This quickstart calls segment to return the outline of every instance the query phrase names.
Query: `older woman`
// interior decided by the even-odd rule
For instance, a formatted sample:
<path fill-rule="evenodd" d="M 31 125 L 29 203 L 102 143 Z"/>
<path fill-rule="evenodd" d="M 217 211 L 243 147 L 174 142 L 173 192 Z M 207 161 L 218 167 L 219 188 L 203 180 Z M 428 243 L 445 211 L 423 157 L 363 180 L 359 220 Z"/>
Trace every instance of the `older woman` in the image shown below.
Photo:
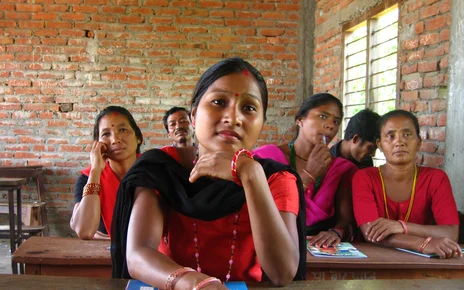
<path fill-rule="evenodd" d="M 105 239 L 110 239 L 113 210 L 116 199 L 116 194 L 120 181 L 135 161 L 140 152 L 140 148 L 143 138 L 141 131 L 130 112 L 123 107 L 115 106 L 108 106 L 96 116 L 93 134 L 94 140 L 90 154 L 91 165 L 82 171 L 74 186 L 74 196 L 75 204 L 70 223 L 71 227 L 81 239 L 90 239 L 94 238 Z"/>
<path fill-rule="evenodd" d="M 355 217 L 365 239 L 370 242 L 390 247 L 396 247 L 409 249 L 429 254 L 436 254 L 441 258 L 450 258 L 463 255 L 457 242 L 459 229 L 459 218 L 449 179 L 443 170 L 419 166 L 415 164 L 416 153 L 420 147 L 421 143 L 417 118 L 412 113 L 402 110 L 395 110 L 384 115 L 380 121 L 380 137 L 377 141 L 378 148 L 383 151 L 386 158 L 386 164 L 377 168 L 368 168 L 358 171 L 355 175 L 353 181 L 353 200 Z"/>

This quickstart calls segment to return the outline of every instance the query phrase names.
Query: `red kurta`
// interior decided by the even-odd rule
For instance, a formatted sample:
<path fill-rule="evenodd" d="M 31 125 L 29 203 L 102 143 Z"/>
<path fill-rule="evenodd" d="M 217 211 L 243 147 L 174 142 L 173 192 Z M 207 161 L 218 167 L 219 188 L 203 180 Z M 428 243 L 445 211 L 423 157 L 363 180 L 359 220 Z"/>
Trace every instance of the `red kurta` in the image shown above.
<path fill-rule="evenodd" d="M 197 220 L 197 238 L 198 236 L 200 266 L 203 272 L 211 276 L 224 280 L 228 271 L 234 227 L 235 213 L 213 221 L 205 221 Z M 241 281 L 261 281 L 262 272 L 255 251 L 251 230 L 250 220 L 246 203 L 239 212 L 239 217 L 231 276 L 230 280 Z M 195 256 L 193 219 L 170 210 L 168 224 L 169 232 L 167 244 L 162 240 L 159 250 L 181 265 L 196 269 L 197 265 Z M 297 186 L 295 176 L 287 172 L 279 172 L 271 176 L 268 181 L 275 202 L 279 211 L 290 212 L 297 215 L 299 207 Z M 177 151 L 165 147 L 161 149 L 179 161 Z"/>
<path fill-rule="evenodd" d="M 449 179 L 445 172 L 439 169 L 418 166 L 418 173 L 416 185 L 416 191 L 412 209 L 408 222 L 425 225 L 435 224 L 440 225 L 455 225 L 459 224 L 459 219 L 457 209 Z M 380 217 L 386 217 L 381 180 L 377 166 L 360 170 L 353 176 L 353 203 L 354 213 L 358 226 L 375 220 Z M 410 199 L 400 202 L 396 202 L 390 199 L 387 193 L 387 205 L 390 219 L 395 220 L 404 220 L 408 209 Z"/>

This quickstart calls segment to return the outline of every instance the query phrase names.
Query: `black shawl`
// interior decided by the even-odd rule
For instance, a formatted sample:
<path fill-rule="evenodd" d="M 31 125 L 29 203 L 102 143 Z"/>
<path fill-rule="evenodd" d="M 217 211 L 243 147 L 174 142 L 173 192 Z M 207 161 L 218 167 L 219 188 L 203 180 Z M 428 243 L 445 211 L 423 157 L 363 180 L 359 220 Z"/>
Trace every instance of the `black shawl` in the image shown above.
<path fill-rule="evenodd" d="M 241 209 L 246 200 L 243 188 L 230 181 L 219 179 L 214 180 L 207 178 L 201 178 L 193 184 L 188 181 L 190 172 L 162 150 L 153 149 L 146 152 L 137 160 L 126 174 L 121 182 L 117 193 L 117 197 L 113 215 L 112 229 L 111 252 L 113 269 L 112 274 L 113 278 L 130 278 L 127 267 L 126 258 L 126 245 L 128 225 L 134 200 L 134 194 L 136 186 L 149 188 L 157 190 L 163 202 L 178 212 L 189 217 L 208 221 L 217 219 L 236 212 Z M 306 247 L 304 231 L 305 215 L 305 204 L 303 187 L 299 175 L 288 166 L 276 162 L 269 159 L 260 159 L 255 159 L 262 165 L 267 178 L 277 172 L 284 170 L 288 171 L 295 175 L 298 181 L 299 199 L 300 206 L 297 221 L 299 240 L 300 257 L 298 270 L 294 280 L 305 280 L 306 272 Z"/>

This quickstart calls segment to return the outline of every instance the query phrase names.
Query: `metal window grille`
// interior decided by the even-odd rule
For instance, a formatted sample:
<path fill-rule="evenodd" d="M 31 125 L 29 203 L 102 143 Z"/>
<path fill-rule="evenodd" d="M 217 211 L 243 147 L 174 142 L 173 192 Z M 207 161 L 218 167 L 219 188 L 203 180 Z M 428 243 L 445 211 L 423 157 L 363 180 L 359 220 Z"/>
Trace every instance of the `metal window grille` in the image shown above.
<path fill-rule="evenodd" d="M 398 17 L 399 13 L 398 6 L 395 5 L 345 31 L 345 42 L 344 51 L 345 55 L 343 96 L 344 110 L 345 114 L 342 127 L 344 131 L 348 122 L 351 117 L 364 108 L 369 108 L 381 115 L 395 109 L 397 103 L 398 89 L 397 83 L 398 77 Z M 385 158 L 378 150 L 374 160 L 375 166 L 384 163 Z"/>

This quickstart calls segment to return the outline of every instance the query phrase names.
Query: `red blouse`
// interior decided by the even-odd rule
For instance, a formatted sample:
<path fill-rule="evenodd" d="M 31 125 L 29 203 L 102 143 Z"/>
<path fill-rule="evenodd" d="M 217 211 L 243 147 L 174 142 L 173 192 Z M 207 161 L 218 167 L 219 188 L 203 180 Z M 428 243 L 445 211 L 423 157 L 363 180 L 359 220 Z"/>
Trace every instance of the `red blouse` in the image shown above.
<path fill-rule="evenodd" d="M 235 213 L 213 221 L 205 221 L 197 220 L 197 231 L 199 259 L 202 272 L 223 280 L 228 272 L 234 226 Z M 234 255 L 230 280 L 249 281 L 260 281 L 262 274 L 254 246 L 251 229 L 250 220 L 246 202 L 239 213 Z M 193 220 L 170 209 L 168 220 L 169 233 L 167 243 L 163 240 L 160 245 L 159 250 L 181 265 L 197 269 L 195 254 Z M 279 211 L 290 212 L 297 215 L 299 207 L 298 194 L 295 176 L 287 172 L 280 172 L 274 174 L 267 180 L 275 202 Z M 179 162 L 179 157 L 176 150 L 172 150 L 173 147 L 164 147 L 163 150 Z"/>
<path fill-rule="evenodd" d="M 408 222 L 426 225 L 434 224 L 441 225 L 459 225 L 459 219 L 456 204 L 454 199 L 450 182 L 445 172 L 439 169 L 418 166 L 418 173 L 416 185 L 416 191 L 410 216 Z M 375 220 L 380 217 L 386 218 L 382 186 L 377 166 L 360 170 L 353 176 L 353 203 L 354 213 L 358 226 Z M 387 205 L 390 219 L 395 220 L 404 220 L 408 209 L 410 199 L 400 202 L 396 202 L 390 199 L 387 193 Z"/>

